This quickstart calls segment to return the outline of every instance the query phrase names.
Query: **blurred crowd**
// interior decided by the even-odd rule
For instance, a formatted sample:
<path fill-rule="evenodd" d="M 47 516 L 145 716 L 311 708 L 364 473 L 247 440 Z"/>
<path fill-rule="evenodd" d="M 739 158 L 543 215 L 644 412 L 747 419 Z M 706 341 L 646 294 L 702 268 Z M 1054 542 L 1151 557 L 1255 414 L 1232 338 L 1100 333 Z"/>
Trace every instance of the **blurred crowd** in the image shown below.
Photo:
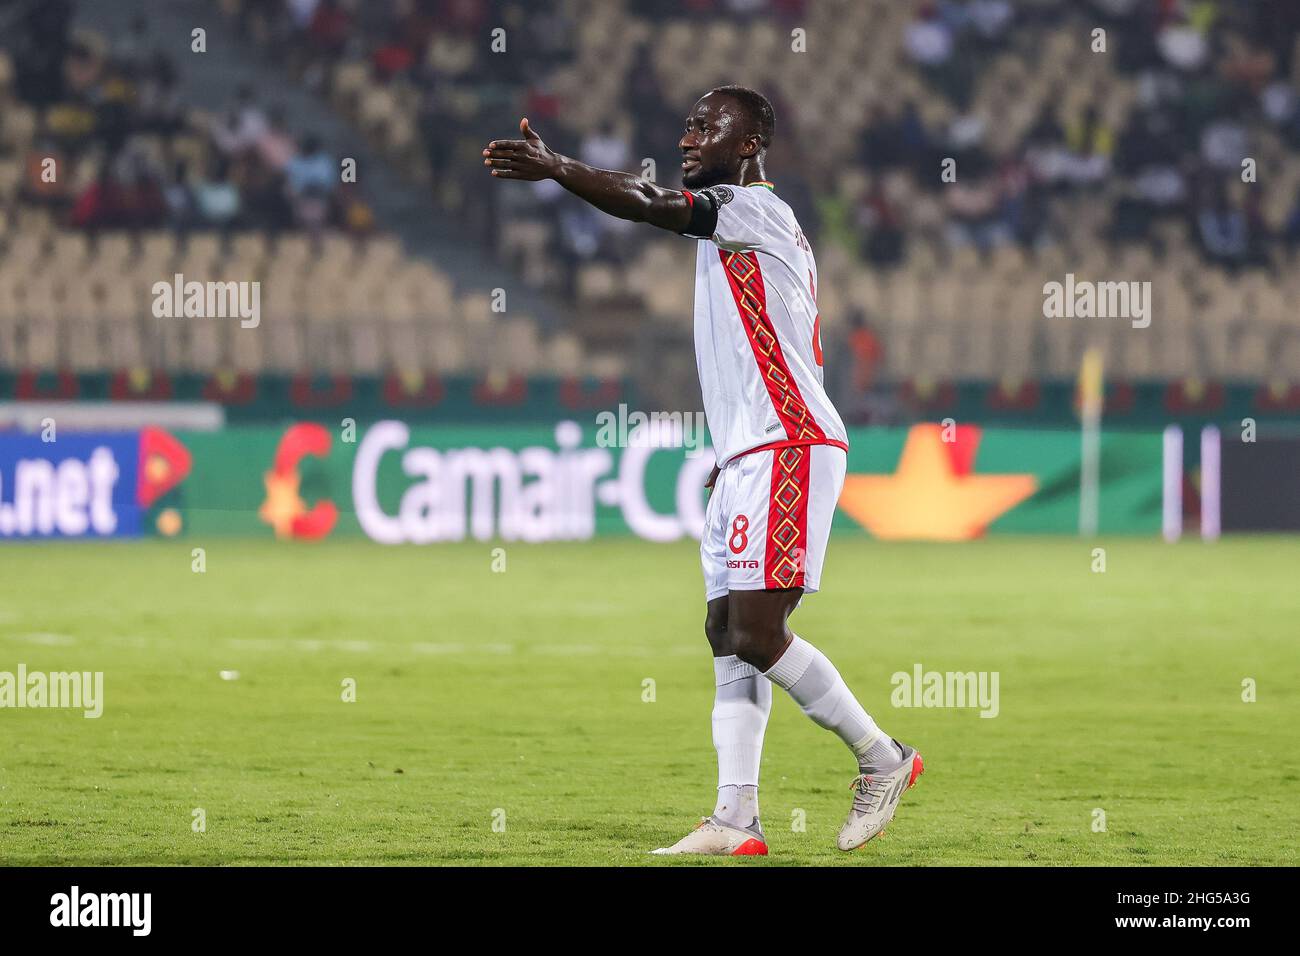
<path fill-rule="evenodd" d="M 1300 291 L 1300 4 L 1289 0 L 436 0 L 210 0 L 235 31 L 291 82 L 317 92 L 409 183 L 433 195 L 445 231 L 558 299 L 567 332 L 611 361 L 652 354 L 634 344 L 647 328 L 678 338 L 690 323 L 690 244 L 601 215 L 550 184 L 496 184 L 483 174 L 479 152 L 485 141 L 511 134 L 524 114 L 552 147 L 598 166 L 629 170 L 671 186 L 680 184 L 678 142 L 683 117 L 698 94 L 725 82 L 755 86 L 775 102 L 777 127 L 767 172 L 817 248 L 822 327 L 850 390 L 904 377 L 987 379 L 1071 375 L 1084 344 L 1102 344 L 1110 366 L 1135 379 L 1197 375 L 1272 380 L 1296 367 L 1300 339 L 1290 302 Z M 105 39 L 69 29 L 70 0 L 0 0 L 6 44 L 12 55 L 14 102 L 0 110 L 0 200 L 5 199 L 6 150 L 22 150 L 21 196 L 74 228 L 369 232 L 374 216 L 354 185 L 338 181 L 338 158 L 308 129 L 296 129 L 272 96 L 245 90 L 210 114 L 187 107 L 178 70 L 141 20 Z M 1071 271 L 1092 278 L 1151 279 L 1161 320 L 1143 337 L 1121 337 L 1110 328 L 1042 323 L 1041 284 Z M 434 287 L 454 290 L 443 305 L 453 315 L 482 290 L 465 267 L 429 261 L 392 305 L 403 316 Z M 50 156 L 71 173 L 50 182 L 41 172 Z"/>
<path fill-rule="evenodd" d="M 900 83 L 868 98 L 867 109 L 828 143 L 820 127 L 836 116 L 822 104 L 808 104 L 781 71 L 799 76 L 797 57 L 779 49 L 763 87 L 777 104 L 778 142 L 770 171 L 811 237 L 825 235 L 877 266 L 898 265 L 918 240 L 945 249 L 970 244 L 984 251 L 1011 243 L 1029 247 L 1063 238 L 1077 207 L 1092 206 L 1096 242 L 1146 242 L 1162 222 L 1179 223 L 1204 259 L 1232 268 L 1265 262 L 1268 243 L 1300 241 L 1300 207 L 1295 197 L 1241 183 L 1241 161 L 1259 148 L 1262 133 L 1293 150 L 1300 142 L 1295 52 L 1300 6 L 1286 0 L 1234 3 L 1219 0 L 920 0 L 908 4 L 888 37 L 863 35 L 856 45 L 863 63 L 885 58 Z M 625 262 L 636 239 L 617 222 L 564 202 L 550 186 L 538 186 L 530 202 L 498 204 L 467 157 L 485 137 L 504 135 L 503 118 L 526 112 L 552 145 L 595 164 L 639 172 L 652 160 L 662 181 L 676 181 L 675 145 L 688 100 L 667 94 L 665 73 L 677 70 L 698 93 L 727 72 L 728 32 L 770 26 L 787 47 L 789 30 L 808 25 L 807 57 L 821 57 L 828 38 L 810 29 L 819 12 L 852 4 L 801 0 L 664 0 L 626 4 L 498 2 L 494 0 L 243 0 L 245 27 L 282 51 L 307 81 L 325 87 L 339 60 L 365 61 L 372 83 L 406 85 L 419 94 L 420 126 L 431 182 L 444 207 L 484 241 L 494 241 L 501 216 L 537 216 L 547 221 L 568 271 L 593 258 Z M 1040 67 L 1050 33 L 1066 26 L 1104 69 L 1079 75 L 1050 75 Z M 683 23 L 696 36 L 687 59 L 665 64 L 660 56 L 669 31 Z M 588 75 L 602 88 L 573 83 L 589 52 L 605 50 L 612 39 L 625 49 Z M 1108 100 L 1116 76 L 1128 82 L 1133 94 Z M 943 160 L 955 160 L 956 182 L 940 179 Z M 1266 216 L 1265 195 L 1286 205 L 1282 213 Z M 994 128 L 993 119 L 1017 114 L 1008 128 Z M 619 37 L 592 36 L 617 22 Z M 491 46 L 498 27 L 505 50 Z M 999 103 L 988 103 L 991 77 Z"/>
<path fill-rule="evenodd" d="M 174 55 L 164 52 L 143 16 L 110 43 L 100 36 L 72 30 L 72 5 L 64 0 L 48 0 L 23 7 L 18 21 L 7 26 L 12 35 L 13 90 L 29 119 L 21 197 L 28 203 L 51 210 L 57 221 L 77 228 L 147 230 L 161 228 L 283 231 L 296 229 L 316 231 L 330 226 L 363 233 L 372 227 L 370 211 L 355 189 L 340 181 L 338 162 L 311 131 L 294 131 L 283 109 L 243 87 L 225 110 L 210 114 L 190 108 L 182 95 Z M 22 131 L 9 130 L 11 138 L 20 139 Z"/>

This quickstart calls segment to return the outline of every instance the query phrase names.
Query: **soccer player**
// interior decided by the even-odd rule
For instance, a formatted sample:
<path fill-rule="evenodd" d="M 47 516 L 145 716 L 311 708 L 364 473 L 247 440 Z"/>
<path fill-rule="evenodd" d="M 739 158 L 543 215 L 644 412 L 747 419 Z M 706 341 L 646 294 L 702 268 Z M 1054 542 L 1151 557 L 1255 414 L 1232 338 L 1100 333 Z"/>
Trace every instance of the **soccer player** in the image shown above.
<path fill-rule="evenodd" d="M 705 632 L 715 658 L 716 694 L 711 722 L 720 771 L 715 811 L 677 843 L 654 853 L 764 856 L 768 849 L 759 821 L 757 788 L 762 744 L 775 684 L 787 692 L 813 721 L 840 737 L 858 761 L 850 811 L 837 839 L 840 850 L 852 850 L 880 834 L 893 817 L 901 796 L 923 770 L 920 753 L 881 731 L 822 652 L 789 629 L 788 618 L 804 594 L 817 591 L 832 518 L 846 473 L 846 429 L 824 390 L 814 256 L 791 211 L 765 176 L 764 159 L 775 128 L 769 100 L 748 88 L 727 86 L 712 90 L 694 103 L 679 143 L 684 190 L 664 188 L 635 175 L 593 168 L 550 150 L 524 118 L 519 125 L 524 139 L 492 141 L 483 151 L 484 163 L 495 178 L 533 181 L 550 179 L 607 214 L 655 226 L 697 241 L 694 318 L 697 364 L 707 420 L 716 455 L 701 547 L 707 602 Z"/>

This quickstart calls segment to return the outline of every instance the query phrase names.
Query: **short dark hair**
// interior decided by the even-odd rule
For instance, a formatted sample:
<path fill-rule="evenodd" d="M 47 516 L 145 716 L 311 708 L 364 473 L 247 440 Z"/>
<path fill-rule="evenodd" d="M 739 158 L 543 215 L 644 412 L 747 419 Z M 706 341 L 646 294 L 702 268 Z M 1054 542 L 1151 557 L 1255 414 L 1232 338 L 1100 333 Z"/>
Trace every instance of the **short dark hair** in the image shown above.
<path fill-rule="evenodd" d="M 752 126 L 752 130 L 758 134 L 764 148 L 770 146 L 774 131 L 774 112 L 771 102 L 762 94 L 752 89 L 736 85 L 728 85 L 714 88 L 710 93 L 724 94 L 736 101 L 745 112 Z"/>

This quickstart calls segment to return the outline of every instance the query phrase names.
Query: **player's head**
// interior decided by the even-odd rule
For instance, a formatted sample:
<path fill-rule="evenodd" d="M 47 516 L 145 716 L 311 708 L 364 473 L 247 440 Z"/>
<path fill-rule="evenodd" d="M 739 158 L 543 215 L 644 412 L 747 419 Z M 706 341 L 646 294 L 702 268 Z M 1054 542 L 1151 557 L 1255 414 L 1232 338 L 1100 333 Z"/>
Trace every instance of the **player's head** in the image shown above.
<path fill-rule="evenodd" d="M 754 90 L 738 86 L 723 86 L 710 91 L 695 103 L 686 120 L 685 131 L 679 142 L 683 155 L 683 182 L 687 187 L 702 188 L 721 183 L 737 183 L 744 165 L 750 161 L 761 162 L 766 149 L 770 144 L 774 128 L 774 111 L 768 99 Z"/>

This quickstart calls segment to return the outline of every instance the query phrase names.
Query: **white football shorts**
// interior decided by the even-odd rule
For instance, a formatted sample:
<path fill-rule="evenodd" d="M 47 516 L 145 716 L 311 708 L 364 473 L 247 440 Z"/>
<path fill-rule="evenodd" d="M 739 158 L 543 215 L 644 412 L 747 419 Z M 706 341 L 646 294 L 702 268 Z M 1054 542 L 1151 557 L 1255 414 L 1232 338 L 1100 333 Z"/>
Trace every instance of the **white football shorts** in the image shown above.
<path fill-rule="evenodd" d="M 827 444 L 792 446 L 737 455 L 720 470 L 706 508 L 701 554 L 707 601 L 724 596 L 731 590 L 754 590 L 802 587 L 806 593 L 817 592 L 832 520 L 845 478 L 847 457 L 843 448 Z"/>

